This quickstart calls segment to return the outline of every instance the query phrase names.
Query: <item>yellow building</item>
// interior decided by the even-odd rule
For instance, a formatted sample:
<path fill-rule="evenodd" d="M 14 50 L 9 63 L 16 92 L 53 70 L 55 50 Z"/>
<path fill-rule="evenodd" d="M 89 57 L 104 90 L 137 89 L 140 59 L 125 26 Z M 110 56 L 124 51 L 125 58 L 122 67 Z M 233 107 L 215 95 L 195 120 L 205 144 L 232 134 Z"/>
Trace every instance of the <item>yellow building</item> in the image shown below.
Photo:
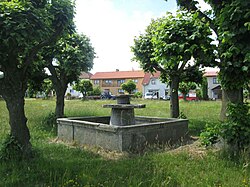
<path fill-rule="evenodd" d="M 121 71 L 117 70 L 113 72 L 98 72 L 91 76 L 90 80 L 91 80 L 94 87 L 95 87 L 99 86 L 103 92 L 110 92 L 115 95 L 120 94 L 124 94 L 124 90 L 122 90 L 121 85 L 129 80 L 133 80 L 136 85 L 136 89 L 135 92 L 142 92 L 143 90 L 143 84 L 142 84 L 145 74 L 144 72 L 140 70 L 134 71 Z"/>

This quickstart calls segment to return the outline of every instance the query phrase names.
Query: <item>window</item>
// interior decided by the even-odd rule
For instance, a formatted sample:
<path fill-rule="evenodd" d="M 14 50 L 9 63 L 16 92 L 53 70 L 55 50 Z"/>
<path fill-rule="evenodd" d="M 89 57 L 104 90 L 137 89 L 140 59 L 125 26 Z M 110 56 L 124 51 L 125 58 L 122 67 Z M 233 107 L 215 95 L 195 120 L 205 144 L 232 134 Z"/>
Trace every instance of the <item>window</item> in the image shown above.
<path fill-rule="evenodd" d="M 124 94 L 124 90 L 122 89 L 118 89 L 118 93 L 120 94 Z"/>
<path fill-rule="evenodd" d="M 117 85 L 119 86 L 125 82 L 125 80 L 117 80 Z"/>
<path fill-rule="evenodd" d="M 138 83 L 138 79 L 133 79 L 133 82 L 137 84 Z"/>
<path fill-rule="evenodd" d="M 99 80 L 94 80 L 94 84 L 96 85 L 99 85 Z"/>
<path fill-rule="evenodd" d="M 213 84 L 219 84 L 217 77 L 214 77 L 213 80 Z"/>
<path fill-rule="evenodd" d="M 112 84 L 112 80 L 105 80 L 105 82 L 104 80 L 105 84 Z"/>
<path fill-rule="evenodd" d="M 151 82 L 152 85 L 155 85 L 156 83 L 155 79 L 152 79 Z"/>

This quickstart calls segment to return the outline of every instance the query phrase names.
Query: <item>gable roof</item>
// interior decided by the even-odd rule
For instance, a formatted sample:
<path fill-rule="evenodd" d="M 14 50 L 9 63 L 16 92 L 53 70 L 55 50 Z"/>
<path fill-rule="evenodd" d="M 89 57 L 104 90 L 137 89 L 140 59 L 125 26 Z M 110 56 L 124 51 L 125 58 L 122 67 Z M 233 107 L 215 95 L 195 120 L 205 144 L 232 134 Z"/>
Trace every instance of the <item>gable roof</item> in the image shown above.
<path fill-rule="evenodd" d="M 153 73 L 147 73 L 149 72 L 145 73 L 145 74 L 142 84 L 145 85 L 149 84 L 151 78 L 159 78 L 160 76 L 160 71 L 158 71 L 156 72 L 152 74 Z"/>
<path fill-rule="evenodd" d="M 206 77 L 214 77 L 218 76 L 218 71 L 208 71 L 206 72 L 205 72 L 203 76 Z"/>
<path fill-rule="evenodd" d="M 122 71 L 106 72 L 96 72 L 91 78 L 91 80 L 104 79 L 120 79 L 137 78 L 143 78 L 145 74 L 143 71 L 139 70 L 135 70 L 133 71 Z"/>
<path fill-rule="evenodd" d="M 81 75 L 78 77 L 81 79 L 90 79 L 92 75 L 91 73 L 87 72 L 81 72 Z"/>

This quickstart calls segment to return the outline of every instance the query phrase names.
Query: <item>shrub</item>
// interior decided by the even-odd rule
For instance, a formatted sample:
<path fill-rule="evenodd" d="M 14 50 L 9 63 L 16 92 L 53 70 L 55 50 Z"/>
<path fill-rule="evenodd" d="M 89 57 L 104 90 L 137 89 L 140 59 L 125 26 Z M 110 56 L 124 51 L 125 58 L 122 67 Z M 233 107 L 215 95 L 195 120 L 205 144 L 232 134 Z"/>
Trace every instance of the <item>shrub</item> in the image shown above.
<path fill-rule="evenodd" d="M 208 126 L 206 126 L 205 131 L 200 134 L 202 144 L 208 146 L 213 144 L 216 143 L 219 137 L 223 138 L 227 144 L 228 144 L 230 149 L 232 149 L 232 151 L 237 152 L 247 149 L 249 149 L 250 143 L 250 121 L 249 106 L 246 104 L 229 104 L 228 107 L 227 120 L 218 125 L 212 126 L 214 127 Z"/>
<path fill-rule="evenodd" d="M 249 106 L 246 104 L 229 104 L 228 107 L 228 111 L 227 118 L 226 122 L 222 123 L 221 128 L 221 135 L 222 137 L 229 145 L 237 150 L 242 150 L 246 148 L 249 148 L 250 142 L 250 121 Z"/>
<path fill-rule="evenodd" d="M 13 160 L 17 160 L 17 161 L 22 159 L 24 155 L 21 153 L 23 152 L 22 147 L 15 139 L 13 136 L 9 135 L 8 134 L 4 141 L 2 147 L 0 151 L 0 160 L 3 161 Z"/>
<path fill-rule="evenodd" d="M 220 132 L 220 128 L 219 124 L 212 125 L 210 124 L 206 124 L 205 129 L 205 130 L 200 134 L 201 144 L 206 146 L 210 146 L 214 144 L 218 141 Z"/>
<path fill-rule="evenodd" d="M 57 120 L 56 116 L 54 112 L 49 113 L 46 117 L 43 118 L 42 123 L 42 127 L 46 130 L 54 132 L 56 132 L 57 128 L 57 124 L 56 120 Z"/>
<path fill-rule="evenodd" d="M 142 93 L 140 92 L 136 92 L 134 95 L 135 98 L 142 98 Z"/>

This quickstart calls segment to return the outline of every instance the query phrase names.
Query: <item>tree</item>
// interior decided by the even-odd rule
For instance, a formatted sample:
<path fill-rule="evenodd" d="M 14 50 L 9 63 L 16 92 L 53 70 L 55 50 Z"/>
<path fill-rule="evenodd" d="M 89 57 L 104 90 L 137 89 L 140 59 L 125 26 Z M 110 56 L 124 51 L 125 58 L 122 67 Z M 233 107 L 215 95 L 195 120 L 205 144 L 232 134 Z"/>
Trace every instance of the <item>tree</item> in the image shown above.
<path fill-rule="evenodd" d="M 205 77 L 203 77 L 201 85 L 201 96 L 203 100 L 208 100 L 208 85 L 207 78 Z"/>
<path fill-rule="evenodd" d="M 187 101 L 186 96 L 189 92 L 191 90 L 197 89 L 196 88 L 196 84 L 194 82 L 190 82 L 186 83 L 187 82 L 181 82 L 179 86 L 179 90 L 183 95 L 183 100 L 186 101 Z"/>
<path fill-rule="evenodd" d="M 197 68 L 201 65 L 212 65 L 214 61 L 214 57 L 213 53 L 214 47 L 211 43 L 213 39 L 209 38 L 211 32 L 208 26 L 197 19 L 198 13 L 189 13 L 186 11 L 179 11 L 176 16 L 169 13 L 164 17 L 157 20 L 153 20 L 146 30 L 146 33 L 141 35 L 134 40 L 134 46 L 131 48 L 135 55 L 134 59 L 138 61 L 143 69 L 150 72 L 159 71 L 161 72 L 161 80 L 170 84 L 170 93 L 171 97 L 170 104 L 170 116 L 175 118 L 179 116 L 179 105 L 178 94 L 179 84 L 184 77 L 193 77 L 191 72 L 197 72 Z M 190 60 L 195 64 L 191 66 Z M 190 76 L 182 76 L 185 74 Z"/>
<path fill-rule="evenodd" d="M 57 118 L 64 116 L 64 98 L 67 87 L 68 84 L 78 80 L 81 73 L 83 71 L 87 72 L 92 68 L 93 64 L 93 60 L 95 56 L 94 48 L 92 46 L 89 39 L 84 35 L 80 35 L 75 33 L 73 34 L 69 34 L 60 39 L 56 45 L 52 47 L 45 50 L 43 55 L 47 66 L 51 74 L 50 79 L 52 80 L 53 86 L 56 92 L 56 106 L 55 113 Z"/>
<path fill-rule="evenodd" d="M 250 21 L 249 23 L 250 15 L 250 1 L 238 0 L 231 0 L 227 1 L 217 0 L 219 1 L 211 0 L 204 0 L 211 5 L 212 9 L 212 16 L 211 11 L 205 12 L 201 12 L 198 7 L 196 0 L 177 0 L 178 5 L 185 8 L 190 11 L 197 11 L 199 19 L 204 22 L 210 25 L 210 27 L 216 34 L 219 42 L 218 46 L 218 50 L 220 62 L 217 64 L 220 69 L 220 77 L 222 88 L 223 94 L 222 101 L 221 118 L 222 120 L 226 119 L 226 110 L 228 103 L 232 103 L 236 104 L 243 103 L 243 88 L 245 84 L 249 83 L 250 79 L 250 48 L 249 44 L 250 40 L 249 36 L 250 34 Z"/>
<path fill-rule="evenodd" d="M 80 92 L 82 93 L 84 98 L 85 98 L 88 92 L 93 91 L 93 87 L 92 83 L 88 80 L 79 80 L 74 86 L 74 88 L 75 90 Z"/>
<path fill-rule="evenodd" d="M 70 0 L 58 0 L 48 1 L 44 0 L 30 1 L 17 0 L 13 1 L 5 0 L 0 1 L 0 58 L 0 71 L 4 73 L 4 78 L 0 80 L 0 94 L 4 98 L 9 112 L 10 134 L 20 146 L 20 153 L 24 156 L 30 156 L 31 152 L 30 133 L 26 123 L 27 123 L 27 119 L 25 115 L 24 106 L 25 102 L 24 97 L 31 68 L 39 52 L 43 47 L 51 45 L 55 43 L 67 27 L 69 29 L 72 22 L 74 13 L 73 9 L 73 5 Z"/>
<path fill-rule="evenodd" d="M 92 90 L 90 94 L 94 96 L 100 96 L 101 94 L 101 90 L 99 86 L 98 87 L 94 87 L 93 90 L 93 92 Z"/>
<path fill-rule="evenodd" d="M 131 80 L 127 81 L 129 82 L 124 83 L 121 85 L 122 89 L 130 94 L 134 93 L 133 92 L 136 88 L 136 84 Z"/>

